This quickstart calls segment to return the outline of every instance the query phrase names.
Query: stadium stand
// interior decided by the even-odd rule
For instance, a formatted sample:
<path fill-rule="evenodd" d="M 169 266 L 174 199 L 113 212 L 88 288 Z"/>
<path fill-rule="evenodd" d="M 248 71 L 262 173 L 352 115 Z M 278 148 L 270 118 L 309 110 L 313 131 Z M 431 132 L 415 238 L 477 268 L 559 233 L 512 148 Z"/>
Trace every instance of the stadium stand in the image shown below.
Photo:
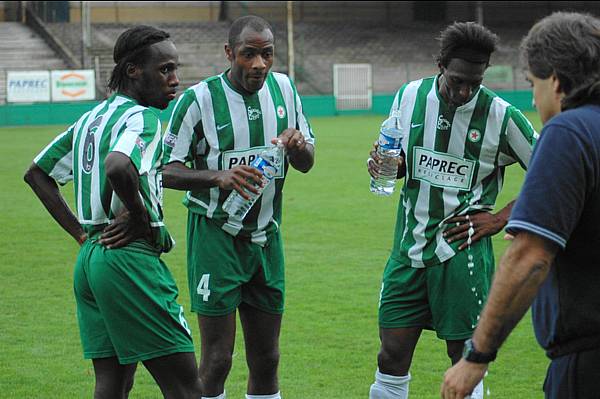
<path fill-rule="evenodd" d="M 45 42 L 43 39 L 27 26 L 16 22 L 2 22 L 0 25 L 0 56 L 0 103 L 5 103 L 6 99 L 6 71 L 27 70 L 38 70 L 65 69 L 66 65 Z"/>
<path fill-rule="evenodd" d="M 437 43 L 432 36 L 432 31 L 442 31 L 444 24 L 432 28 L 431 23 L 408 27 L 393 27 L 369 24 L 321 23 L 299 22 L 295 26 L 296 81 L 300 92 L 307 94 L 329 94 L 333 91 L 332 70 L 334 63 L 371 63 L 373 67 L 373 93 L 392 93 L 405 81 L 436 73 L 435 58 L 438 50 Z M 229 22 L 199 22 L 195 23 L 158 23 L 152 24 L 171 33 L 180 55 L 180 73 L 181 87 L 185 88 L 204 78 L 220 72 L 227 67 L 223 46 L 226 39 Z M 113 66 L 111 48 L 118 35 L 133 24 L 102 23 L 92 25 L 92 40 L 91 57 L 98 60 L 100 81 L 106 82 Z M 492 60 L 492 64 L 506 64 L 518 69 L 518 41 L 522 33 L 512 28 L 501 34 L 502 40 L 501 47 Z M 49 23 L 48 30 L 70 48 L 76 58 L 81 56 L 80 25 L 72 23 Z M 284 23 L 273 23 L 276 37 L 276 54 L 275 71 L 287 72 L 287 42 L 286 29 Z M 509 89 L 527 87 L 521 72 L 515 74 L 518 80 L 507 87 L 495 87 Z"/>
<path fill-rule="evenodd" d="M 473 20 L 473 2 L 427 2 L 428 7 L 419 7 L 419 2 L 403 2 L 401 6 L 393 2 L 366 2 L 319 2 L 318 6 L 311 2 L 296 2 L 296 20 L 294 25 L 295 79 L 299 91 L 305 95 L 331 95 L 333 88 L 333 65 L 337 63 L 371 63 L 373 72 L 372 91 L 379 94 L 394 93 L 404 82 L 436 73 L 435 56 L 438 51 L 435 37 L 452 19 Z M 182 89 L 227 68 L 223 47 L 231 20 L 240 15 L 255 13 L 265 16 L 272 22 L 276 39 L 276 58 L 273 70 L 287 72 L 287 27 L 285 21 L 285 2 L 174 2 L 179 8 L 151 2 L 94 2 L 94 18 L 91 25 L 91 47 L 88 51 L 89 58 L 82 60 L 82 29 L 79 2 L 68 2 L 70 17 L 58 22 L 49 17 L 50 6 L 28 11 L 28 23 L 34 20 L 39 25 L 36 29 L 70 68 L 96 68 L 98 98 L 104 97 L 106 84 L 113 66 L 112 47 L 119 34 L 127 28 L 140 23 L 150 24 L 170 32 L 179 51 L 181 65 L 179 73 Z M 486 8 L 486 19 L 492 22 L 491 29 L 501 37 L 500 48 L 491 59 L 492 65 L 500 65 L 508 75 L 504 80 L 484 81 L 490 88 L 498 90 L 520 90 L 528 87 L 518 61 L 518 44 L 529 23 L 498 23 L 496 13 L 504 14 L 509 11 L 501 3 L 491 2 Z M 227 4 L 227 20 L 218 21 L 219 3 Z M 20 65 L 29 68 L 33 65 L 26 57 Z M 158 18 L 161 9 L 165 19 L 158 22 L 150 20 Z M 0 91 L 0 102 L 4 100 L 4 93 Z M 6 26 L 22 26 L 17 22 Z M 147 21 L 141 18 L 142 13 L 148 17 Z"/>

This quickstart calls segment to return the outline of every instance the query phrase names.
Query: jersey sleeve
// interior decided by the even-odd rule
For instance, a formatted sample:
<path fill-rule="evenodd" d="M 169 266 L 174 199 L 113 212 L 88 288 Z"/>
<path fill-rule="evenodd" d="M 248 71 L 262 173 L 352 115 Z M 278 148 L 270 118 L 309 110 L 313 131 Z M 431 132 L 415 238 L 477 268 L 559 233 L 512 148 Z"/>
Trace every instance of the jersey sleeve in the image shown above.
<path fill-rule="evenodd" d="M 36 156 L 33 162 L 39 167 L 48 175 L 54 179 L 59 183 L 63 185 L 73 179 L 73 140 L 75 124 L 59 135 Z"/>
<path fill-rule="evenodd" d="M 195 94 L 194 90 L 188 89 L 179 98 L 175 106 L 167 127 L 162 143 L 163 147 L 163 165 L 173 162 L 180 162 L 185 163 L 193 160 L 193 152 L 191 148 L 195 132 L 201 130 L 202 118 L 202 113 Z"/>
<path fill-rule="evenodd" d="M 565 127 L 549 125 L 543 131 L 540 139 L 536 146 L 521 192 L 513 209 L 505 231 L 514 234 L 524 230 L 546 238 L 564 248 L 582 213 L 588 184 L 586 176 L 593 176 L 593 161 L 586 154 L 591 146 L 582 136 Z"/>
<path fill-rule="evenodd" d="M 306 117 L 303 113 L 303 109 L 302 104 L 300 97 L 297 92 L 296 88 L 290 78 L 289 82 L 293 90 L 294 100 L 296 111 L 296 129 L 300 131 L 303 135 L 306 142 L 311 144 L 314 146 L 315 142 L 315 138 L 314 133 L 310 124 Z"/>
<path fill-rule="evenodd" d="M 507 110 L 505 124 L 505 142 L 501 149 L 499 156 L 499 166 L 505 166 L 517 162 L 520 164 L 523 169 L 527 169 L 529 164 L 533 148 L 538 139 L 538 135 L 529 121 L 520 111 L 511 105 Z"/>
<path fill-rule="evenodd" d="M 119 152 L 129 157 L 137 169 L 140 175 L 144 175 L 152 169 L 155 162 L 160 156 L 161 144 L 161 126 L 160 121 L 155 112 L 149 109 L 144 109 L 143 111 L 134 113 L 126 120 L 124 130 L 118 137 L 110 150 L 112 152 Z"/>
<path fill-rule="evenodd" d="M 407 85 L 408 84 L 404 84 L 398 91 L 394 97 L 394 99 L 390 109 L 389 116 L 391 116 L 394 111 L 399 111 L 402 98 L 404 91 Z"/>

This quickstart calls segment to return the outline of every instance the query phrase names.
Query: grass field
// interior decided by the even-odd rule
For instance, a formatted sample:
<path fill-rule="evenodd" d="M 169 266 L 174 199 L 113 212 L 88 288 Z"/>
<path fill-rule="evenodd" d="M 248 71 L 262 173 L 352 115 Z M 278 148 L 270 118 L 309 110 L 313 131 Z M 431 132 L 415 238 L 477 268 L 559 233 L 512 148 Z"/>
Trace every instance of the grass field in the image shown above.
<path fill-rule="evenodd" d="M 316 166 L 307 176 L 291 170 L 286 183 L 283 231 L 285 237 L 287 294 L 281 341 L 280 383 L 284 398 L 366 398 L 375 370 L 378 347 L 377 306 L 383 268 L 391 247 L 398 197 L 378 198 L 369 192 L 365 160 L 382 118 L 378 116 L 315 118 L 311 121 L 317 136 Z M 2 282 L 0 286 L 0 395 L 4 398 L 91 398 L 94 380 L 91 362 L 82 360 L 72 290 L 72 270 L 78 246 L 54 223 L 22 180 L 23 173 L 33 158 L 63 127 L 0 128 L 0 188 L 1 232 L 3 245 L 0 251 Z M 493 363 L 485 383 L 491 398 L 542 398 L 541 387 L 548 361 L 534 339 L 530 317 L 526 316 L 501 350 L 497 361 Z M 430 332 L 424 332 L 416 351 L 412 369 L 411 398 L 437 398 L 443 373 L 449 364 L 443 343 Z M 180 302 L 189 310 L 185 265 L 185 230 L 186 212 L 181 203 L 182 193 L 167 190 L 165 194 L 166 222 L 178 243 L 174 251 L 164 257 L 180 286 Z M 247 375 L 242 338 L 239 329 L 233 368 L 226 385 L 229 398 L 243 398 Z M 131 398 L 161 398 L 160 392 L 147 372 L 140 366 Z M 523 175 L 519 167 L 508 168 L 505 186 L 497 206 L 502 206 L 518 193 Z M 496 260 L 507 246 L 499 234 L 495 239 Z M 194 314 L 186 313 L 198 345 L 199 339 Z M 62 193 L 72 202 L 71 184 Z"/>

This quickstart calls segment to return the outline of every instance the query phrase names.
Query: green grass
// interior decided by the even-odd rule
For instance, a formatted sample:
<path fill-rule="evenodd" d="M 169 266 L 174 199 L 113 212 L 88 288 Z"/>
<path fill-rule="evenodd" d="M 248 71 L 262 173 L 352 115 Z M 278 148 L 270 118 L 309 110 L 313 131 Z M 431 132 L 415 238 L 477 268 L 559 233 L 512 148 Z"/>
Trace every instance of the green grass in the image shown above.
<path fill-rule="evenodd" d="M 391 247 L 398 197 L 378 198 L 369 192 L 365 160 L 382 118 L 377 115 L 311 119 L 317 137 L 316 166 L 306 175 L 291 171 L 286 182 L 283 231 L 285 241 L 287 294 L 281 341 L 280 380 L 284 398 L 366 398 L 374 374 L 378 349 L 377 304 L 383 268 Z M 72 270 L 78 246 L 54 223 L 22 180 L 22 174 L 35 156 L 63 127 L 0 128 L 3 145 L 0 149 L 0 203 L 3 245 L 0 254 L 2 268 L 0 328 L 0 391 L 5 398 L 72 398 L 91 397 L 94 381 L 91 362 L 82 360 L 72 290 Z M 492 365 L 486 384 L 494 398 L 540 398 L 547 361 L 534 339 L 530 319 L 527 315 L 509 339 Z M 449 364 L 444 343 L 425 331 L 417 347 L 412 369 L 411 396 L 415 398 L 437 398 L 442 376 Z M 180 202 L 182 193 L 167 190 L 165 194 L 166 222 L 179 245 L 165 257 L 180 287 L 180 302 L 189 310 L 185 265 L 185 232 L 186 212 Z M 233 368 L 226 385 L 229 398 L 243 398 L 247 373 L 241 332 L 239 328 Z M 161 398 L 160 392 L 148 373 L 140 366 L 131 398 Z M 518 167 L 509 167 L 498 207 L 502 206 L 518 193 L 524 175 Z M 495 239 L 497 261 L 507 245 L 498 235 Z M 187 313 L 197 344 L 199 340 L 194 314 Z M 62 190 L 68 201 L 72 200 L 71 184 Z"/>

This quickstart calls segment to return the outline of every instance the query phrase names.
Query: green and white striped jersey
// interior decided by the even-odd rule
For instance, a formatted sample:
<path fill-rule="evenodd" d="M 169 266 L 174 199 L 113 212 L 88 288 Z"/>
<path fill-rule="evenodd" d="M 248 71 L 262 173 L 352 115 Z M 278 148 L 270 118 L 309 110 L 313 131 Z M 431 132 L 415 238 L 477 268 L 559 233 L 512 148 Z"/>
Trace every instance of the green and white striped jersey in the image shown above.
<path fill-rule="evenodd" d="M 407 83 L 398 92 L 394 100 L 391 111 L 400 110 L 401 128 L 405 133 L 401 143 L 406 155 L 406 175 L 399 206 L 392 256 L 397 260 L 418 268 L 439 264 L 455 255 L 459 242 L 448 244 L 442 236 L 446 219 L 480 210 L 492 210 L 502 186 L 505 166 L 517 162 L 525 169 L 528 165 L 537 134 L 527 119 L 514 107 L 483 86 L 469 102 L 453 110 L 449 108 L 437 90 L 437 76 Z"/>
<path fill-rule="evenodd" d="M 272 146 L 271 141 L 287 128 L 295 128 L 302 132 L 307 143 L 314 144 L 314 136 L 308 121 L 303 114 L 300 98 L 291 80 L 285 74 L 270 72 L 267 76 L 265 84 L 257 93 L 246 95 L 237 92 L 227 77 L 227 72 L 211 77 L 188 89 L 179 98 L 163 139 L 164 156 L 163 163 L 180 162 L 191 162 L 194 169 L 226 170 L 242 164 L 248 165 L 265 147 Z M 187 192 L 184 201 L 190 211 L 206 216 L 218 224 L 231 235 L 249 237 L 255 244 L 264 245 L 268 234 L 277 230 L 281 221 L 282 190 L 288 166 L 286 159 L 284 169 L 271 185 L 267 186 L 244 220 L 230 216 L 222 210 L 222 204 L 231 191 L 214 187 Z"/>
<path fill-rule="evenodd" d="M 163 223 L 161 173 L 160 173 L 162 149 L 161 142 L 161 125 L 156 113 L 150 109 L 139 105 L 133 100 L 120 94 L 114 94 L 81 117 L 78 121 L 53 140 L 34 160 L 41 169 L 61 184 L 66 184 L 69 180 L 74 180 L 75 206 L 79 221 L 90 238 L 98 237 L 106 225 L 110 223 L 125 207 L 114 193 L 105 175 L 104 162 L 107 155 L 114 150 L 128 156 L 139 172 L 139 193 L 148 212 L 153 229 L 155 242 L 151 243 L 159 252 L 168 252 L 174 243 Z"/>

